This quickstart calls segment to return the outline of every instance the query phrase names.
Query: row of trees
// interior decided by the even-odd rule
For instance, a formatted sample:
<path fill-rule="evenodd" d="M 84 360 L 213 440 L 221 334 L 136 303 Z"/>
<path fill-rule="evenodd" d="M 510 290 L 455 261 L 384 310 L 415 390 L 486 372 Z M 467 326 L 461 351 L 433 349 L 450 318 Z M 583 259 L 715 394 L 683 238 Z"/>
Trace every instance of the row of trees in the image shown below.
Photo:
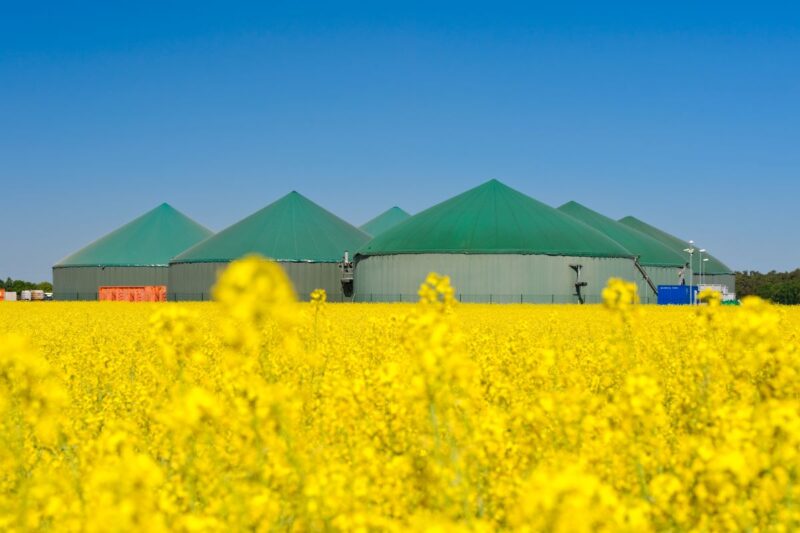
<path fill-rule="evenodd" d="M 800 268 L 790 272 L 778 272 L 774 271 L 763 273 L 753 271 L 741 272 L 736 272 L 736 291 L 738 299 L 750 295 L 755 295 L 781 304 L 792 305 L 800 304 Z"/>
<path fill-rule="evenodd" d="M 53 292 L 53 287 L 50 282 L 41 282 L 37 283 L 21 280 L 15 280 L 9 277 L 8 277 L 5 282 L 0 281 L 0 288 L 18 293 L 24 290 L 42 290 L 46 292 Z"/>

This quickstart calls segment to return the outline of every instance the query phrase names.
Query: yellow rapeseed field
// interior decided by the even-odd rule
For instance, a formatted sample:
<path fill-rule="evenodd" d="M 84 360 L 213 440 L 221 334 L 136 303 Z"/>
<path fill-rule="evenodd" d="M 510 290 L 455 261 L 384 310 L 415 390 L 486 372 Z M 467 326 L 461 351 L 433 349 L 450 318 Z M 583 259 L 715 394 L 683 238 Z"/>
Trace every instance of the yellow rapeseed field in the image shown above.
<path fill-rule="evenodd" d="M 94 531 L 457 530 L 583 531 L 728 530 L 787 531 L 800 527 L 800 360 L 800 311 L 749 299 L 739 308 L 722 307 L 711 295 L 709 305 L 692 308 L 637 306 L 631 285 L 612 280 L 602 306 L 461 305 L 454 302 L 448 280 L 432 274 L 421 288 L 418 304 L 329 304 L 319 292 L 311 303 L 298 304 L 279 266 L 251 257 L 229 267 L 216 288 L 217 303 L 176 304 L 74 303 L 0 304 L 0 531 Z"/>

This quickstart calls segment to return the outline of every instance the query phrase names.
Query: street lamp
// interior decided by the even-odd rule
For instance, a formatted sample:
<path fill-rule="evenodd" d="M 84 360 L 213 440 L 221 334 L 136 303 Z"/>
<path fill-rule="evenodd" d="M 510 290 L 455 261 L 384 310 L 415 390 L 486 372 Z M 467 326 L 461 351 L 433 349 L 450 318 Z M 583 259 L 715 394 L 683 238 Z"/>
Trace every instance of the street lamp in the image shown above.
<path fill-rule="evenodd" d="M 700 285 L 703 285 L 703 266 L 702 262 L 704 261 L 703 258 L 702 254 L 706 252 L 706 249 L 700 249 L 699 252 L 699 260 L 700 280 Z"/>
<path fill-rule="evenodd" d="M 701 285 L 703 282 L 703 276 L 704 276 L 707 269 L 706 268 L 703 263 L 702 265 L 701 263 Z M 702 261 L 702 263 L 708 262 L 709 260 L 708 258 L 704 258 Z"/>
<path fill-rule="evenodd" d="M 694 245 L 694 241 L 690 239 L 689 243 L 689 247 L 685 248 L 683 251 L 688 253 L 689 257 L 689 265 L 690 273 L 689 271 L 690 281 L 690 301 L 691 305 L 694 305 L 693 277 L 693 263 L 692 265 L 693 254 L 695 251 Z"/>

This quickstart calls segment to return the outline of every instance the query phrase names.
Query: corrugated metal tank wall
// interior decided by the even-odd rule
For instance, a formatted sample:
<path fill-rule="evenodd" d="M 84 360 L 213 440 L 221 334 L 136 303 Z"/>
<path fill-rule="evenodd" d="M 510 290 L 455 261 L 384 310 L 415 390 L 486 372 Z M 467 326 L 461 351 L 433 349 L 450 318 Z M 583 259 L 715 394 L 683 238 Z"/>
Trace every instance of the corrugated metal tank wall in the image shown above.
<path fill-rule="evenodd" d="M 218 262 L 214 263 L 174 263 L 169 266 L 169 279 L 167 293 L 168 301 L 207 301 L 212 299 L 211 290 L 216 281 L 219 272 L 228 266 L 228 262 Z"/>
<path fill-rule="evenodd" d="M 221 262 L 214 263 L 172 263 L 169 268 L 168 299 L 172 301 L 204 301 L 212 299 L 211 290 L 217 279 L 218 272 L 226 267 L 229 263 Z M 293 283 L 299 299 L 304 301 L 309 299 L 312 291 L 318 288 L 325 289 L 329 301 L 333 302 L 350 301 L 343 294 L 341 284 L 341 272 L 337 263 L 285 262 L 279 262 Z"/>
<path fill-rule="evenodd" d="M 648 266 L 643 266 L 644 269 L 657 288 L 660 285 L 674 285 L 679 284 L 678 275 L 680 268 L 672 266 L 668 267 Z M 640 298 L 643 303 L 657 303 L 657 296 L 645 282 L 646 291 L 642 293 L 642 288 L 640 284 Z"/>
<path fill-rule="evenodd" d="M 108 266 L 104 267 L 53 267 L 54 300 L 97 300 L 100 286 L 141 286 L 168 285 L 168 267 L 164 266 Z"/>
<path fill-rule="evenodd" d="M 399 254 L 370 256 L 358 259 L 355 275 L 355 301 L 363 302 L 378 301 L 416 301 L 418 289 L 429 272 L 436 272 L 450 276 L 459 300 L 467 302 L 526 303 L 572 303 L 578 300 L 574 294 L 575 272 L 568 266 L 573 263 L 582 265 L 581 280 L 589 283 L 583 288 L 587 303 L 601 302 L 601 292 L 610 277 L 620 277 L 630 280 L 641 278 L 632 259 L 533 255 L 483 254 L 468 255 L 460 254 Z"/>

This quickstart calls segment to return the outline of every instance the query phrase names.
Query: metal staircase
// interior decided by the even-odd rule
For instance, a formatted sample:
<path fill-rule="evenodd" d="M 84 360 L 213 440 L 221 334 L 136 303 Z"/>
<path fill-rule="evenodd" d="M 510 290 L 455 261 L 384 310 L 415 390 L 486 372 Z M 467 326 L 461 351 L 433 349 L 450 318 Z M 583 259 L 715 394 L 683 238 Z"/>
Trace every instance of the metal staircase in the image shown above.
<path fill-rule="evenodd" d="M 658 291 L 656 286 L 650 278 L 643 267 L 642 267 L 637 258 L 633 261 L 636 267 L 647 283 L 653 292 L 657 297 Z"/>

